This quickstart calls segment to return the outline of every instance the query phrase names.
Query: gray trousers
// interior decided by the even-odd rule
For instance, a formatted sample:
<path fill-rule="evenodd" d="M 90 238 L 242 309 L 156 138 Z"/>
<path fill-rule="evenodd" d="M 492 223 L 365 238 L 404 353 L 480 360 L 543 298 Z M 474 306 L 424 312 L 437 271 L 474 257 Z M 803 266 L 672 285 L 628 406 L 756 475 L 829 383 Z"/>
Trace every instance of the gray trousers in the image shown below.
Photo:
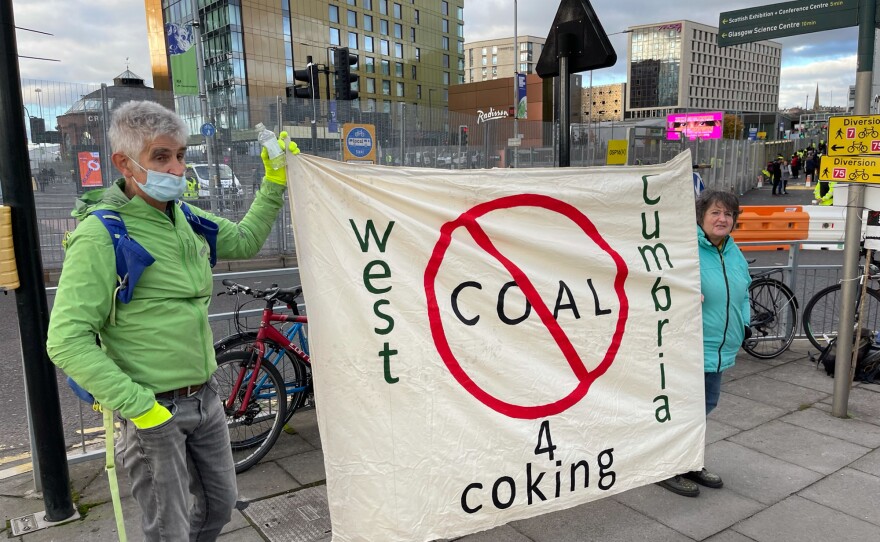
<path fill-rule="evenodd" d="M 222 404 L 216 393 L 216 384 L 213 380 L 194 395 L 170 400 L 158 400 L 174 414 L 171 420 L 154 428 L 139 430 L 130 421 L 124 420 L 122 424 L 122 437 L 118 452 L 130 479 L 132 494 L 142 510 L 142 528 L 147 542 L 214 541 L 229 520 L 237 498 L 237 488 L 228 430 Z"/>

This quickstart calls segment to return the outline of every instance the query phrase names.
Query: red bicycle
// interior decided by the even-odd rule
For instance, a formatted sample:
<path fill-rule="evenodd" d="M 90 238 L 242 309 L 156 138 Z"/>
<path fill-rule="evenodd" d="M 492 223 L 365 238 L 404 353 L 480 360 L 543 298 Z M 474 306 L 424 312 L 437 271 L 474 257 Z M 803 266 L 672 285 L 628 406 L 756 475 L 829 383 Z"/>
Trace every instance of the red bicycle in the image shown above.
<path fill-rule="evenodd" d="M 265 302 L 258 330 L 248 330 L 242 322 L 241 309 L 246 303 L 237 303 L 235 311 L 236 333 L 214 343 L 218 367 L 215 375 L 226 413 L 236 472 L 244 472 L 262 459 L 275 443 L 284 425 L 297 410 L 312 404 L 312 382 L 305 327 L 308 317 L 299 314 L 296 300 L 302 293 L 301 288 L 279 288 L 276 284 L 265 290 L 257 290 L 225 279 L 223 283 L 229 295 L 246 295 Z M 284 314 L 277 311 L 278 303 L 284 303 L 293 313 Z M 278 324 L 285 326 L 280 330 L 276 328 Z"/>

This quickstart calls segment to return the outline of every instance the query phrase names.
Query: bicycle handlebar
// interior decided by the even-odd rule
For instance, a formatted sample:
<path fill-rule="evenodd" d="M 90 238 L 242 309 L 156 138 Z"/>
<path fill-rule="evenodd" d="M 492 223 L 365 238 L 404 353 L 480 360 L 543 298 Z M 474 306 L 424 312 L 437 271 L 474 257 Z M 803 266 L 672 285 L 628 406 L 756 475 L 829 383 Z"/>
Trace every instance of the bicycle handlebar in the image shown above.
<path fill-rule="evenodd" d="M 270 287 L 264 290 L 257 290 L 245 285 L 240 284 L 228 279 L 223 279 L 222 283 L 226 288 L 227 292 L 219 292 L 218 296 L 227 293 L 230 295 L 236 295 L 240 293 L 248 295 L 258 299 L 264 299 L 268 301 L 279 301 L 291 306 L 295 306 L 296 299 L 302 295 L 302 289 L 298 286 L 286 288 L 281 288 L 274 284 Z"/>

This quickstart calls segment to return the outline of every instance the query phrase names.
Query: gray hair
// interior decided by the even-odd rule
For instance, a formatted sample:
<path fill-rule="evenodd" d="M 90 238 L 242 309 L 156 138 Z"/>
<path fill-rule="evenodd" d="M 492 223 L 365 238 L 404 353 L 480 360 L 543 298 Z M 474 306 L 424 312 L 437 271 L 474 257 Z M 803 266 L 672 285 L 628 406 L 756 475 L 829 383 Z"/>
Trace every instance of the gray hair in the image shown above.
<path fill-rule="evenodd" d="M 189 132 L 187 125 L 177 114 L 156 102 L 146 101 L 130 101 L 117 108 L 112 114 L 109 132 L 109 139 L 112 152 L 118 152 L 136 159 L 150 142 L 161 136 L 169 136 L 182 146 L 186 145 Z"/>
<path fill-rule="evenodd" d="M 738 199 L 735 193 L 713 189 L 707 189 L 702 192 L 700 196 L 696 201 L 696 216 L 697 224 L 701 224 L 708 209 L 716 203 L 728 211 L 732 212 L 734 216 L 734 225 L 741 213 Z"/>

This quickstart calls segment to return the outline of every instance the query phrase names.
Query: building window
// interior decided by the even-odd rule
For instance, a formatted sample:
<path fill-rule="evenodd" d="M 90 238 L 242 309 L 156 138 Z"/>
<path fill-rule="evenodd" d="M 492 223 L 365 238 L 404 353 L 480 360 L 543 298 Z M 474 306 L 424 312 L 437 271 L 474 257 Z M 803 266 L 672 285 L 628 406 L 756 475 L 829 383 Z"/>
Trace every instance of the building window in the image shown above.
<path fill-rule="evenodd" d="M 386 56 L 390 54 L 389 44 L 389 40 L 380 40 L 380 53 Z"/>
<path fill-rule="evenodd" d="M 449 63 L 450 59 L 449 55 L 443 53 L 442 58 L 442 67 L 448 69 L 449 67 Z"/>
<path fill-rule="evenodd" d="M 347 4 L 349 5 L 356 6 L 357 4 L 356 0 L 347 0 Z"/>
<path fill-rule="evenodd" d="M 411 77 L 414 81 L 415 80 L 417 79 L 417 68 L 415 65 L 411 65 Z"/>
<path fill-rule="evenodd" d="M 387 60 L 382 59 L 384 60 L 381 60 L 381 74 L 384 75 L 390 75 L 390 62 Z"/>
<path fill-rule="evenodd" d="M 359 48 L 358 39 L 358 35 L 357 33 L 349 32 L 348 35 L 348 47 L 351 49 L 357 49 Z"/>
<path fill-rule="evenodd" d="M 399 62 L 395 62 L 395 76 L 399 77 L 403 77 L 403 64 Z"/>
<path fill-rule="evenodd" d="M 410 38 L 412 42 L 415 42 L 416 40 L 416 29 L 413 27 L 411 27 L 410 32 Z"/>
<path fill-rule="evenodd" d="M 447 1 L 445 1 L 445 0 L 441 2 L 441 14 L 445 16 L 448 16 L 449 9 L 449 5 Z"/>
<path fill-rule="evenodd" d="M 340 38 L 340 33 L 339 29 L 331 27 L 329 31 L 329 41 L 331 45 L 341 45 Z"/>
<path fill-rule="evenodd" d="M 391 113 L 391 101 L 389 100 L 383 100 L 383 112 L 386 113 Z"/>
<path fill-rule="evenodd" d="M 456 9 L 456 16 L 458 20 L 463 20 L 463 8 L 462 6 L 458 6 Z"/>
<path fill-rule="evenodd" d="M 374 38 L 371 36 L 365 36 L 364 39 L 364 51 L 369 52 L 374 52 L 374 41 L 373 43 Z"/>
<path fill-rule="evenodd" d="M 442 19 L 442 23 L 441 24 L 442 28 L 442 32 L 447 33 L 449 32 L 449 21 L 446 19 Z"/>
<path fill-rule="evenodd" d="M 457 37 L 462 38 L 463 40 L 464 37 L 463 24 L 459 23 L 458 25 L 457 23 Z"/>
<path fill-rule="evenodd" d="M 384 15 L 388 15 L 388 0 L 379 0 L 379 10 L 380 14 Z"/>
<path fill-rule="evenodd" d="M 382 94 L 390 96 L 391 94 L 391 81 L 387 80 L 382 80 Z"/>
<path fill-rule="evenodd" d="M 460 54 L 464 54 L 464 42 L 462 41 L 458 41 L 457 48 L 457 52 Z"/>
<path fill-rule="evenodd" d="M 373 98 L 368 98 L 365 112 L 375 112 L 376 110 L 376 100 Z"/>
<path fill-rule="evenodd" d="M 443 72 L 443 78 L 442 76 L 443 85 L 448 86 L 450 83 L 450 76 L 449 72 Z"/>
<path fill-rule="evenodd" d="M 388 35 L 389 31 L 388 21 L 386 20 L 381 20 L 380 18 L 380 34 L 383 35 Z"/>
<path fill-rule="evenodd" d="M 398 23 L 395 23 L 393 29 L 394 27 L 394 37 L 398 39 L 402 39 L 402 25 Z"/>
<path fill-rule="evenodd" d="M 492 65 L 497 67 L 498 61 L 497 55 L 493 55 L 492 58 Z"/>
<path fill-rule="evenodd" d="M 403 51 L 402 44 L 400 43 L 396 43 L 394 44 L 395 52 L 395 57 L 398 58 L 403 58 Z"/>
<path fill-rule="evenodd" d="M 482 58 L 482 66 L 487 66 L 488 62 L 487 63 L 487 58 L 488 57 L 484 56 Z"/>
<path fill-rule="evenodd" d="M 366 92 L 368 93 L 375 94 L 375 79 L 373 78 L 366 78 Z"/>
<path fill-rule="evenodd" d="M 329 8 L 329 21 L 333 23 L 339 23 L 339 10 L 338 6 L 330 5 Z"/>
<path fill-rule="evenodd" d="M 368 73 L 375 73 L 375 57 L 371 57 L 367 56 L 369 57 L 365 57 L 365 71 Z"/>
<path fill-rule="evenodd" d="M 449 38 L 445 36 L 444 35 L 441 39 L 441 45 L 442 49 L 447 50 L 449 50 Z"/>
<path fill-rule="evenodd" d="M 371 10 L 373 9 L 372 0 L 363 0 L 362 4 L 365 10 Z"/>
<path fill-rule="evenodd" d="M 404 97 L 405 95 L 405 87 L 403 82 L 397 82 L 396 85 L 396 96 L 399 97 Z"/>
<path fill-rule="evenodd" d="M 357 28 L 357 13 L 353 11 L 349 10 L 347 12 L 347 20 L 348 26 L 355 28 Z"/>
<path fill-rule="evenodd" d="M 420 13 L 418 9 L 417 8 L 414 12 L 414 20 L 417 24 L 420 22 L 419 17 L 420 17 Z"/>
<path fill-rule="evenodd" d="M 372 16 L 368 15 L 364 15 L 363 18 L 363 26 L 366 31 L 372 32 L 373 30 L 373 20 Z"/>
<path fill-rule="evenodd" d="M 422 97 L 422 89 L 421 85 L 417 85 L 416 90 L 416 97 L 419 99 L 423 98 Z"/>
<path fill-rule="evenodd" d="M 415 49 L 415 59 L 418 61 L 420 61 L 420 49 L 421 48 L 417 47 Z"/>
<path fill-rule="evenodd" d="M 400 19 L 402 16 L 402 9 L 400 4 L 394 2 L 393 7 L 393 16 L 396 18 Z"/>

